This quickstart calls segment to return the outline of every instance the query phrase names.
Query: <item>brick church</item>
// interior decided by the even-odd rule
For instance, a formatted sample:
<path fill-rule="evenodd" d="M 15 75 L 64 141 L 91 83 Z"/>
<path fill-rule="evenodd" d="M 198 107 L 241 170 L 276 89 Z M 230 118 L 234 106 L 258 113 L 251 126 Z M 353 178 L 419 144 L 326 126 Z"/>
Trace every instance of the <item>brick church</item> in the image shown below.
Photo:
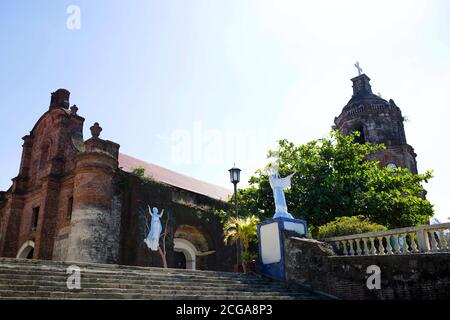
<path fill-rule="evenodd" d="M 106 263 L 145 266 L 163 266 L 159 253 L 150 251 L 143 242 L 147 232 L 146 205 L 166 210 L 166 214 L 161 220 L 167 227 L 167 261 L 169 267 L 216 270 L 231 270 L 235 260 L 235 249 L 231 246 L 224 246 L 222 224 L 217 216 L 210 213 L 214 210 L 227 208 L 227 200 L 231 191 L 119 153 L 119 144 L 100 138 L 102 129 L 97 122 L 90 127 L 91 137 L 84 141 L 83 132 L 84 118 L 78 114 L 78 108 L 69 104 L 69 91 L 60 89 L 52 94 L 49 108 L 36 123 L 29 135 L 23 137 L 23 149 L 19 173 L 12 181 L 12 186 L 5 192 L 0 192 L 0 256 L 21 258 Z M 359 142 L 384 143 L 386 148 L 373 156 L 382 166 L 407 168 L 417 174 L 416 155 L 412 147 L 406 142 L 402 113 L 393 100 L 387 101 L 372 93 L 369 76 L 362 74 L 352 79 L 353 95 L 339 116 L 335 118 L 335 128 L 344 133 L 360 131 Z M 145 179 L 133 173 L 136 168 L 144 169 L 149 179 Z"/>
<path fill-rule="evenodd" d="M 91 136 L 87 141 L 83 137 L 83 126 L 85 119 L 78 114 L 78 107 L 69 105 L 69 91 L 60 89 L 52 94 L 49 108 L 36 123 L 29 135 L 23 136 L 23 148 L 20 169 L 9 190 L 1 194 L 0 209 L 0 256 L 26 258 L 107 263 L 148 266 L 163 266 L 160 254 L 149 249 L 143 241 L 147 234 L 146 207 L 150 205 L 166 211 L 160 222 L 167 226 L 166 256 L 169 267 L 197 269 L 230 270 L 234 262 L 233 247 L 223 245 L 222 225 L 218 217 L 210 213 L 214 210 L 226 208 L 229 190 L 192 178 L 120 153 L 117 143 L 100 138 L 101 128 L 97 122 L 90 128 Z M 146 181 L 132 173 L 135 168 L 145 168 Z"/>

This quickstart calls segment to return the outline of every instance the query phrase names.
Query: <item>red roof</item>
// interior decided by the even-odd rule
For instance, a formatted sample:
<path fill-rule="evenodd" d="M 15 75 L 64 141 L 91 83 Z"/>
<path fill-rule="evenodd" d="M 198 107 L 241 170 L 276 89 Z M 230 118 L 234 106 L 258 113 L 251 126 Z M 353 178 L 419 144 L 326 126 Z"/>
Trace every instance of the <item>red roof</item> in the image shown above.
<path fill-rule="evenodd" d="M 121 153 L 119 155 L 119 167 L 126 172 L 131 172 L 138 167 L 143 167 L 145 170 L 145 174 L 152 179 L 177 187 L 210 197 L 216 199 L 226 201 L 232 193 L 231 191 L 225 188 L 199 180 L 173 171 L 157 165 L 140 160 Z"/>

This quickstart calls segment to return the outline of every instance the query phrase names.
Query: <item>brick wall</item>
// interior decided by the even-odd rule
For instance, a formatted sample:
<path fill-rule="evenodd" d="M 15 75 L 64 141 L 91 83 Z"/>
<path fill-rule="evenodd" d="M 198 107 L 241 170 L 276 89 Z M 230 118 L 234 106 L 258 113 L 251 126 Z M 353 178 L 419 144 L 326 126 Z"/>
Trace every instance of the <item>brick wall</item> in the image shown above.
<path fill-rule="evenodd" d="M 67 225 L 67 203 L 73 192 L 73 172 L 75 156 L 80 152 L 83 142 L 82 131 L 84 119 L 76 114 L 76 110 L 55 107 L 48 110 L 37 122 L 29 134 L 23 138 L 23 152 L 18 176 L 13 179 L 13 185 L 5 194 L 5 198 L 1 206 L 0 231 L 0 256 L 15 257 L 22 244 L 30 240 L 35 242 L 34 258 L 41 259 L 52 259 L 55 238 L 61 229 Z M 33 210 L 39 207 L 38 223 L 34 231 L 32 230 Z"/>
<path fill-rule="evenodd" d="M 165 226 L 167 214 L 171 214 L 170 223 L 170 236 L 166 239 L 167 259 L 169 267 L 173 267 L 174 259 L 173 240 L 174 236 L 189 240 L 200 252 L 211 251 L 216 251 L 209 255 L 197 257 L 197 268 L 201 270 L 211 270 L 232 271 L 235 254 L 235 247 L 225 245 L 223 239 L 223 227 L 218 216 L 213 215 L 212 211 L 216 209 L 225 209 L 228 205 L 221 201 L 155 181 L 142 182 L 138 177 L 126 172 L 122 172 L 116 176 L 115 184 L 119 185 L 123 196 L 121 225 L 122 229 L 120 245 L 120 263 L 129 265 L 150 266 L 162 267 L 162 262 L 158 252 L 153 252 L 147 248 L 143 241 L 146 235 L 145 223 L 140 216 L 147 205 L 160 209 L 166 209 L 161 221 Z"/>

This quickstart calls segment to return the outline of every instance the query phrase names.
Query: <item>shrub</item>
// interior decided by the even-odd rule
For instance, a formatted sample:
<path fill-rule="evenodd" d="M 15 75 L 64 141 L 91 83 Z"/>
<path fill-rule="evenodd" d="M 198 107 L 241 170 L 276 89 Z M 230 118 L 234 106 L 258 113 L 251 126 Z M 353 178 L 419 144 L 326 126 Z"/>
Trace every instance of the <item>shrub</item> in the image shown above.
<path fill-rule="evenodd" d="M 377 224 L 372 222 L 367 218 L 361 215 L 348 217 L 348 216 L 339 217 L 328 223 L 319 227 L 318 230 L 317 238 L 320 239 L 349 235 L 362 233 L 379 231 L 383 231 L 387 229 L 385 226 Z"/>
<path fill-rule="evenodd" d="M 143 167 L 135 167 L 137 168 L 133 168 L 132 173 L 133 174 L 137 176 L 142 179 L 145 178 L 145 168 Z"/>
<path fill-rule="evenodd" d="M 145 168 L 143 167 L 135 167 L 137 168 L 132 168 L 134 169 L 130 172 L 140 178 L 141 181 L 145 183 L 151 182 L 153 180 L 148 176 L 146 175 Z"/>

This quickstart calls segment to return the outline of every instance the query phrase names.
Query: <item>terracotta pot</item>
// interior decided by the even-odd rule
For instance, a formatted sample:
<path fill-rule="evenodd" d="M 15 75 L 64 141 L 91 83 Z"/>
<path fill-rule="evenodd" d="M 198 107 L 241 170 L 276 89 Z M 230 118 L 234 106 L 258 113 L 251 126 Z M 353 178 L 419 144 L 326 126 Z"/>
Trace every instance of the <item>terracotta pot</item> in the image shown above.
<path fill-rule="evenodd" d="M 244 274 L 245 273 L 250 272 L 254 272 L 256 268 L 256 262 L 254 259 L 253 261 L 243 262 L 242 265 Z"/>
<path fill-rule="evenodd" d="M 243 266 L 241 264 L 237 265 L 239 264 L 235 264 L 233 267 L 233 272 L 243 272 Z"/>

